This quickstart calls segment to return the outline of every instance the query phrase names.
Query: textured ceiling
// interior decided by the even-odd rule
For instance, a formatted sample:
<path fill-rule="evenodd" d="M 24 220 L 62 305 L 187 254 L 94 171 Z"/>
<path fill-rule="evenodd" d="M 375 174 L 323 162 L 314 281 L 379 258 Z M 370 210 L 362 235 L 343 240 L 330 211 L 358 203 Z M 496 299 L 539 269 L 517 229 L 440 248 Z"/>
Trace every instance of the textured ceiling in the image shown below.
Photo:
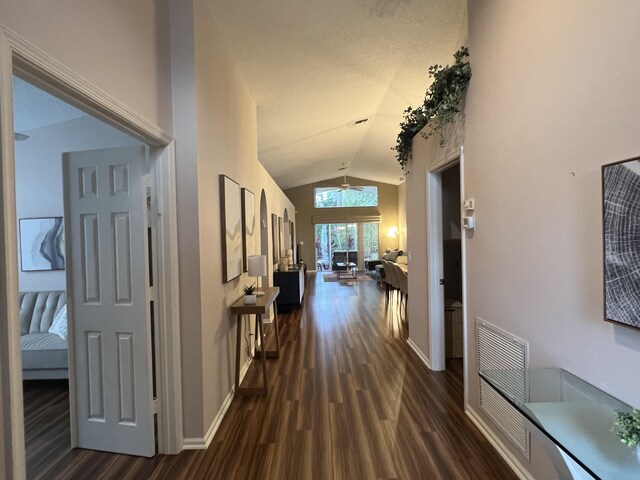
<path fill-rule="evenodd" d="M 13 77 L 14 111 L 14 130 L 21 133 L 49 125 L 74 119 L 86 115 L 85 113 L 50 94 L 15 76 Z"/>
<path fill-rule="evenodd" d="M 336 177 L 338 168 L 345 162 L 350 176 L 398 184 L 402 175 L 392 152 L 404 108 L 421 103 L 428 83 L 428 66 L 435 63 L 444 64 L 453 62 L 452 55 L 466 39 L 467 17 L 465 0 L 208 0 L 234 59 L 238 64 L 258 106 L 258 144 L 260 160 L 282 189 Z M 369 123 L 356 127 L 351 125 L 354 121 L 369 117 Z"/>

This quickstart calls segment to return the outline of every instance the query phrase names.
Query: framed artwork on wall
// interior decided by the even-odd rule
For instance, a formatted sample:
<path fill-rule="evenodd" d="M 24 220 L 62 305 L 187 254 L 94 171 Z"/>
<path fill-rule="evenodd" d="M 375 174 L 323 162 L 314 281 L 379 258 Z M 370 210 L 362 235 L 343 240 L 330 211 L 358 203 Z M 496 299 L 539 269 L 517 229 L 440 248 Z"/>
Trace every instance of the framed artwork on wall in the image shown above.
<path fill-rule="evenodd" d="M 243 247 L 243 270 L 248 272 L 248 256 L 255 254 L 256 228 L 255 201 L 254 194 L 249 190 L 242 187 L 242 215 Z"/>
<path fill-rule="evenodd" d="M 602 185 L 604 282 L 604 314 L 605 320 L 640 330 L 640 157 L 629 159 L 602 166 Z"/>
<path fill-rule="evenodd" d="M 298 259 L 295 257 L 297 257 L 295 249 L 295 231 L 294 222 L 290 220 L 289 225 L 290 229 L 289 230 L 289 234 L 291 249 L 293 250 L 294 258 L 294 263 L 297 263 Z"/>
<path fill-rule="evenodd" d="M 277 215 L 273 214 L 271 215 L 272 231 L 272 244 L 273 264 L 278 263 L 280 255 L 279 253 L 280 249 L 279 241 L 278 228 L 278 219 Z"/>
<path fill-rule="evenodd" d="M 241 275 L 243 271 L 243 245 L 242 224 L 241 193 L 239 184 L 228 177 L 224 175 L 220 175 L 221 208 L 222 232 L 222 250 L 223 282 L 226 283 Z"/>
<path fill-rule="evenodd" d="M 285 247 L 284 243 L 283 234 L 283 225 L 284 221 L 282 217 L 278 217 L 278 236 L 279 242 L 278 259 L 279 261 L 280 257 L 285 256 L 282 254 L 287 252 L 283 252 L 284 247 Z"/>
<path fill-rule="evenodd" d="M 65 250 L 63 217 L 45 217 L 43 218 L 23 218 L 19 220 L 21 269 L 23 272 L 38 271 L 65 270 Z"/>

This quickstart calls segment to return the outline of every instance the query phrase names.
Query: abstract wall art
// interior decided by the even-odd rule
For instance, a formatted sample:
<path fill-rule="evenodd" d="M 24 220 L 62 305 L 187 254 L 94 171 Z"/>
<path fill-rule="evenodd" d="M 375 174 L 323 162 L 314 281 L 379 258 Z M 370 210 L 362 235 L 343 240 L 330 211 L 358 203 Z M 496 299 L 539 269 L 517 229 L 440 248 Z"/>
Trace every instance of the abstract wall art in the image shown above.
<path fill-rule="evenodd" d="M 640 157 L 630 159 L 602 166 L 604 258 L 604 313 L 605 320 L 640 329 Z"/>
<path fill-rule="evenodd" d="M 243 271 L 243 253 L 241 195 L 239 184 L 228 177 L 224 175 L 220 175 L 221 208 L 222 230 L 222 250 L 223 282 L 226 283 L 241 275 Z"/>
<path fill-rule="evenodd" d="M 246 188 L 242 188 L 242 219 L 243 241 L 243 261 L 244 271 L 248 271 L 248 256 L 255 254 L 256 230 L 255 199 L 253 193 Z"/>
<path fill-rule="evenodd" d="M 278 218 L 276 214 L 271 214 L 272 234 L 272 247 L 273 263 L 276 264 L 278 263 L 280 256 L 280 249 L 278 229 Z"/>
<path fill-rule="evenodd" d="M 65 270 L 65 250 L 63 217 L 47 217 L 45 218 L 24 218 L 19 220 L 21 270 L 25 272 L 34 271 Z"/>

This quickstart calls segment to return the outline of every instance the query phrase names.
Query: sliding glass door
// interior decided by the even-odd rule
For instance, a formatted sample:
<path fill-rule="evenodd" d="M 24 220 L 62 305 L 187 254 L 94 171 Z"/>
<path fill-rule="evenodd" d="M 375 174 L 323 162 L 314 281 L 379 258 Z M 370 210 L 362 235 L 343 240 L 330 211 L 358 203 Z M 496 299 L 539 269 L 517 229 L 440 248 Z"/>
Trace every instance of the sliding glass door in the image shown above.
<path fill-rule="evenodd" d="M 318 271 L 333 270 L 336 263 L 349 261 L 355 263 L 362 271 L 365 259 L 378 258 L 379 238 L 379 223 L 369 223 L 315 224 L 316 241 L 315 245 L 316 257 L 316 266 Z"/>
<path fill-rule="evenodd" d="M 363 250 L 363 260 L 375 259 L 379 259 L 379 223 L 370 222 L 360 224 L 362 228 Z"/>

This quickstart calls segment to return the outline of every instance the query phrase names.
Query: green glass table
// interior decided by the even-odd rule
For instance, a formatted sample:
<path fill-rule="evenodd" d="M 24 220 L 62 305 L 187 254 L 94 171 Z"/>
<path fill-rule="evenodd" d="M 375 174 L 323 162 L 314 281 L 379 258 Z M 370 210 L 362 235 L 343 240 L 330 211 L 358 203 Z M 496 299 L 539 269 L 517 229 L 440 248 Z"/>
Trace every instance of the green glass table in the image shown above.
<path fill-rule="evenodd" d="M 634 450 L 621 443 L 616 434 L 612 430 L 615 420 L 615 410 L 631 411 L 631 407 L 565 370 L 557 368 L 543 368 L 520 370 L 480 370 L 479 375 L 505 399 L 517 409 L 530 423 L 547 437 L 565 454 L 596 479 L 609 480 L 640 479 L 640 466 Z"/>

